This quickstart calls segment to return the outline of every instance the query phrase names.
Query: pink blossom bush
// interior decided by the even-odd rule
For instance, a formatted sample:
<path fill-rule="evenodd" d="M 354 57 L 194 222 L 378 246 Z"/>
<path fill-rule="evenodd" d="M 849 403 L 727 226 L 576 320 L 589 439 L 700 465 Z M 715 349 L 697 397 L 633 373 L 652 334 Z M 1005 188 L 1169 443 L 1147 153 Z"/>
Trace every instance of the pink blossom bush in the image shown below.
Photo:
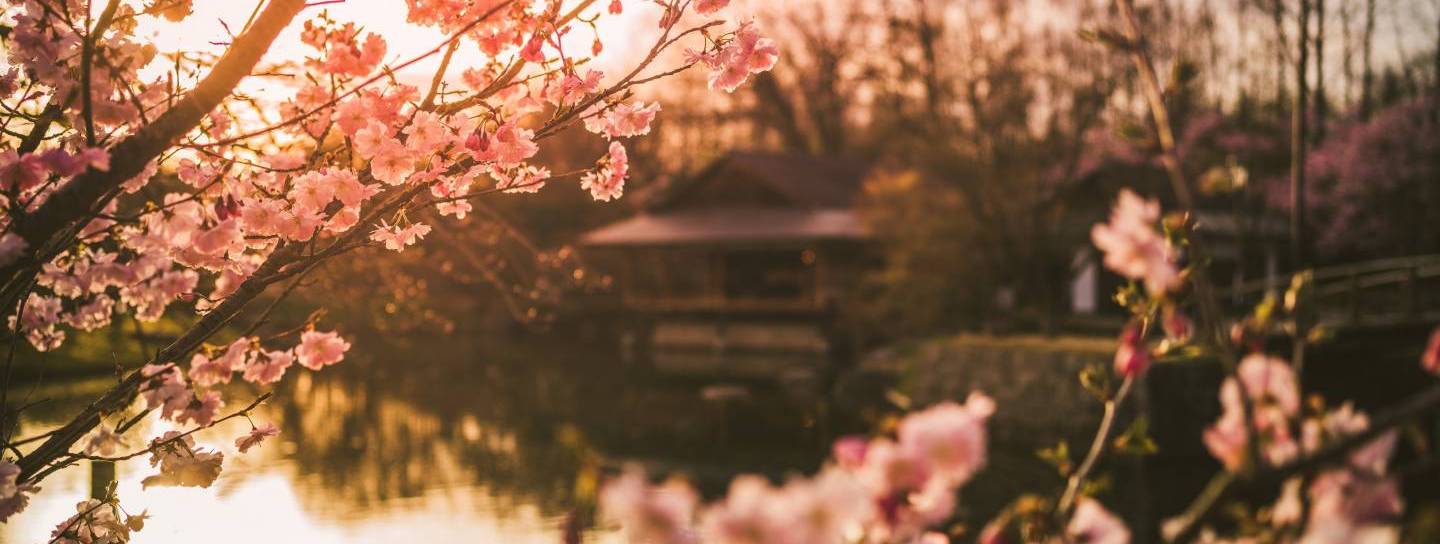
<path fill-rule="evenodd" d="M 748 475 L 735 478 L 724 498 L 697 510 L 697 501 L 688 487 L 673 480 L 659 486 L 648 485 L 641 470 L 633 467 L 606 485 L 601 493 L 601 509 L 633 535 L 646 535 L 647 542 L 768 543 L 819 543 L 858 540 L 873 542 L 931 542 L 948 540 L 926 529 L 947 519 L 955 511 L 955 492 L 986 464 L 986 422 L 996 409 L 992 400 L 976 392 L 963 405 L 948 401 L 902 419 L 895 437 L 877 437 L 867 441 L 858 437 L 841 438 L 835 445 L 836 456 L 818 474 L 776 486 L 759 476 Z M 698 516 L 698 526 L 689 521 Z"/>

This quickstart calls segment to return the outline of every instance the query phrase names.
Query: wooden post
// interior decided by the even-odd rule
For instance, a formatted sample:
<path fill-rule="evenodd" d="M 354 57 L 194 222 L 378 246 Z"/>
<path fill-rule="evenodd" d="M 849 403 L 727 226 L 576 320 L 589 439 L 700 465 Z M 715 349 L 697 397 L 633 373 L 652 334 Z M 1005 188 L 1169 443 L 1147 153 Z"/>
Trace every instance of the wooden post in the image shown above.
<path fill-rule="evenodd" d="M 116 481 L 116 466 L 114 461 L 90 461 L 91 472 L 90 485 L 90 496 L 95 499 L 103 500 L 107 496 L 110 485 Z"/>

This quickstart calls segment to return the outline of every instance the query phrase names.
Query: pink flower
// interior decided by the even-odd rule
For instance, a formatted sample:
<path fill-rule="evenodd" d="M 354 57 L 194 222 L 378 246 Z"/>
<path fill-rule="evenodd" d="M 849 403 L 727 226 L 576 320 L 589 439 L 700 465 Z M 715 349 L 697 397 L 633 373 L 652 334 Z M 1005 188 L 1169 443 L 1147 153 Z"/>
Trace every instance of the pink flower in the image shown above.
<path fill-rule="evenodd" d="M 1067 534 L 1076 542 L 1088 544 L 1127 544 L 1130 540 L 1130 533 L 1123 521 L 1108 511 L 1096 501 L 1087 497 L 1083 497 L 1077 501 L 1074 513 L 1066 529 Z"/>
<path fill-rule="evenodd" d="M 284 210 L 285 202 L 281 200 L 261 199 L 257 200 L 247 200 L 242 204 L 240 214 L 240 222 L 247 234 L 259 236 L 272 236 L 286 230 Z"/>
<path fill-rule="evenodd" d="M 1227 378 L 1221 387 L 1220 396 L 1223 412 L 1219 421 L 1206 430 L 1202 438 L 1209 451 L 1230 470 L 1237 470 L 1243 466 L 1250 438 L 1247 434 L 1242 397 L 1242 392 L 1251 399 L 1252 425 L 1260 436 L 1260 450 L 1271 464 L 1282 463 L 1298 455 L 1299 447 L 1290 430 L 1290 421 L 1299 411 L 1299 392 L 1294 373 L 1285 361 L 1260 354 L 1252 354 L 1243 358 L 1237 370 L 1237 378 Z"/>
<path fill-rule="evenodd" d="M 401 185 L 415 171 L 413 153 L 397 141 L 390 140 L 380 146 L 371 162 L 371 174 L 378 180 L 390 185 Z"/>
<path fill-rule="evenodd" d="M 1107 224 L 1096 224 L 1092 229 L 1091 236 L 1095 245 L 1105 253 L 1104 262 L 1107 267 L 1125 277 L 1142 281 L 1151 295 L 1158 296 L 1179 286 L 1180 277 L 1173 250 L 1168 243 L 1155 228 L 1160 216 L 1159 202 L 1153 200 L 1147 201 L 1127 189 L 1121 192 Z"/>
<path fill-rule="evenodd" d="M 257 427 L 253 427 L 249 433 L 236 439 L 235 445 L 240 453 L 246 453 L 250 448 L 258 445 L 267 438 L 278 435 L 280 431 L 273 423 L 266 423 Z"/>
<path fill-rule="evenodd" d="M 621 524 L 632 543 L 646 543 L 669 544 L 694 543 L 694 534 L 690 527 L 700 496 L 682 481 L 669 481 L 661 485 L 650 485 L 645 476 L 645 471 L 637 465 L 627 465 L 620 477 L 606 483 L 600 491 L 600 512 Z"/>
<path fill-rule="evenodd" d="M 21 471 L 20 467 L 14 463 L 7 460 L 0 459 L 0 523 L 7 521 L 10 517 L 24 510 L 28 505 L 29 495 L 41 489 L 29 483 L 18 483 L 18 476 Z"/>
<path fill-rule="evenodd" d="M 696 12 L 703 15 L 709 15 L 717 12 L 727 6 L 730 0 L 699 0 L 695 5 Z"/>
<path fill-rule="evenodd" d="M 183 424 L 187 421 L 193 421 L 195 425 L 203 427 L 211 424 L 220 409 L 224 404 L 218 391 L 207 391 L 193 399 L 175 418 L 175 422 Z"/>
<path fill-rule="evenodd" d="M 897 434 L 901 445 L 923 455 L 935 475 L 944 479 L 952 486 L 965 482 L 976 472 L 984 466 L 986 459 L 986 436 L 985 423 L 994 410 L 993 400 L 979 393 L 972 393 L 964 406 L 951 402 L 946 402 L 909 415 L 901 421 Z"/>
<path fill-rule="evenodd" d="M 406 227 L 402 228 L 397 225 L 389 225 L 383 221 L 372 233 L 369 239 L 379 242 L 383 242 L 386 248 L 393 251 L 401 252 L 407 247 L 416 243 L 431 231 L 431 227 L 421 223 L 413 223 Z"/>
<path fill-rule="evenodd" d="M 176 486 L 208 488 L 218 477 L 222 467 L 223 455 L 219 452 L 195 449 L 193 440 L 188 436 L 177 438 L 181 434 L 176 431 L 170 431 L 152 440 L 150 448 L 151 454 L 150 465 L 159 467 L 159 474 L 150 476 L 142 480 L 142 487 L 159 486 Z"/>
<path fill-rule="evenodd" d="M 1440 374 L 1440 328 L 1437 328 L 1432 334 L 1424 351 L 1421 358 L 1422 367 L 1428 371 L 1435 374 Z M 3 241 L 0 241 L 0 245 L 3 245 Z M 0 262 L 5 261 L 1 257 Z"/>
<path fill-rule="evenodd" d="M 752 25 L 746 24 L 736 31 L 735 37 L 719 50 L 709 55 L 696 55 L 695 60 L 703 61 L 712 68 L 708 83 L 710 88 L 732 92 L 747 80 L 751 74 L 760 73 L 772 69 L 779 56 L 778 46 L 773 40 L 761 37 Z"/>
<path fill-rule="evenodd" d="M 448 138 L 447 129 L 436 114 L 423 111 L 416 113 L 410 125 L 404 130 L 409 137 L 406 142 L 407 146 L 418 153 L 426 154 L 436 152 Z"/>
<path fill-rule="evenodd" d="M 149 377 L 141 389 L 141 394 L 145 398 L 148 409 L 160 409 L 162 419 L 171 419 L 188 405 L 193 397 L 192 391 L 177 368 L 172 365 L 145 365 L 140 372 Z"/>
<path fill-rule="evenodd" d="M 299 364 L 312 370 L 319 370 L 325 366 L 336 364 L 341 361 L 351 345 L 333 331 L 325 332 L 311 330 L 302 333 L 300 344 L 296 347 L 295 351 Z"/>
<path fill-rule="evenodd" d="M 691 524 L 699 498 L 697 493 L 687 485 L 677 480 L 670 481 L 658 486 L 653 486 L 648 483 L 643 470 L 637 465 L 628 465 L 621 476 L 606 483 L 599 495 L 600 508 L 605 515 L 621 524 L 630 541 L 660 544 L 678 544 L 695 542 Z"/>
<path fill-rule="evenodd" d="M 797 478 L 790 481 L 781 489 L 774 508 L 791 520 L 788 526 L 791 539 L 783 542 L 812 543 L 845 542 L 848 530 L 869 522 L 874 515 L 873 503 L 865 490 L 850 472 L 831 467 L 811 478 Z"/>
<path fill-rule="evenodd" d="M 723 500 L 713 505 L 706 511 L 702 524 L 703 540 L 708 543 L 725 544 L 741 544 L 779 542 L 786 542 L 794 528 L 778 506 L 783 499 L 778 490 L 772 487 L 763 477 L 752 475 L 741 475 L 732 480 L 728 492 Z"/>
<path fill-rule="evenodd" d="M 655 116 L 661 110 L 658 102 L 647 105 L 642 102 L 630 104 L 618 104 L 608 110 L 586 116 L 584 120 L 584 127 L 592 133 L 603 134 L 608 138 L 630 137 L 648 134 L 650 130 L 650 126 Z"/>
<path fill-rule="evenodd" d="M 294 363 L 295 357 L 291 351 L 272 351 L 264 352 L 262 357 L 257 357 L 244 369 L 243 379 L 258 385 L 266 385 L 278 382 L 283 376 L 287 369 Z"/>
<path fill-rule="evenodd" d="M 354 172 L 347 170 L 332 169 L 327 171 L 327 176 L 334 188 L 334 195 L 345 207 L 357 207 L 370 198 L 379 193 L 380 187 L 376 185 L 369 185 L 361 182 Z"/>
<path fill-rule="evenodd" d="M 1138 376 L 1147 370 L 1150 363 L 1149 354 L 1140 335 L 1140 328 L 1135 325 L 1129 325 L 1122 332 L 1114 361 L 1115 372 L 1122 376 Z"/>
<path fill-rule="evenodd" d="M 336 186 L 333 179 L 321 172 L 310 172 L 296 178 L 288 195 L 295 208 L 308 212 L 321 212 L 335 198 Z"/>
<path fill-rule="evenodd" d="M 598 201 L 609 201 L 620 197 L 623 193 L 625 179 L 628 175 L 628 156 L 623 145 L 616 141 L 611 141 L 608 154 L 598 162 L 595 170 L 588 172 L 582 177 L 580 185 L 582 189 L 590 191 L 592 198 Z"/>
<path fill-rule="evenodd" d="M 8 266 L 18 260 L 23 254 L 28 247 L 28 243 L 20 236 L 12 232 L 8 232 L 0 236 L 0 267 Z"/>
<path fill-rule="evenodd" d="M 218 256 L 230 253 L 237 253 L 243 251 L 245 246 L 243 235 L 240 228 L 240 221 L 235 219 L 223 220 L 213 228 L 200 232 L 193 240 L 192 248 L 202 255 L 211 256 Z"/>
<path fill-rule="evenodd" d="M 47 174 L 45 165 L 40 156 L 33 153 L 29 153 L 22 156 L 13 150 L 0 152 L 0 189 L 8 190 L 13 187 L 17 187 L 23 191 L 34 187 L 45 181 Z"/>
<path fill-rule="evenodd" d="M 862 466 L 865 460 L 868 447 L 868 443 L 864 437 L 856 436 L 847 436 L 839 439 L 832 445 L 832 456 L 840 466 L 850 470 L 854 470 Z"/>
<path fill-rule="evenodd" d="M 190 365 L 189 378 L 196 384 L 203 387 L 212 386 L 221 383 L 229 383 L 232 375 L 228 362 L 217 359 L 211 359 L 197 352 L 192 358 Z"/>

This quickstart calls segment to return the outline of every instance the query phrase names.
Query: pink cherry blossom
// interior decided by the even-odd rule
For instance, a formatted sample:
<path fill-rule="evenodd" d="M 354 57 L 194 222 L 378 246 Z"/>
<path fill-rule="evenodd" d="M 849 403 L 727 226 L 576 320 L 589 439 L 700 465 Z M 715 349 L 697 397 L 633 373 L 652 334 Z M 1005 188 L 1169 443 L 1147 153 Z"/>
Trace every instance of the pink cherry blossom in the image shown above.
<path fill-rule="evenodd" d="M 599 494 L 600 508 L 604 514 L 622 525 L 630 541 L 660 544 L 685 544 L 697 542 L 691 525 L 699 498 L 697 493 L 686 484 L 677 480 L 672 480 L 657 486 L 649 485 L 643 470 L 637 465 L 628 465 L 620 476 L 606 483 Z"/>
<path fill-rule="evenodd" d="M 378 180 L 392 186 L 404 183 L 415 170 L 415 161 L 412 152 L 397 141 L 391 140 L 380 145 L 371 161 L 371 174 Z"/>
<path fill-rule="evenodd" d="M 29 495 L 37 492 L 41 489 L 29 483 L 18 483 L 18 476 L 21 471 L 20 467 L 11 461 L 0 459 L 0 523 L 7 521 L 10 517 L 24 510 L 28 505 Z"/>
<path fill-rule="evenodd" d="M 728 5 L 730 0 L 699 0 L 695 5 L 696 12 L 705 15 L 714 14 Z"/>
<path fill-rule="evenodd" d="M 981 394 L 975 393 L 962 405 L 951 402 L 946 402 L 909 415 L 899 424 L 898 437 L 903 447 L 919 452 L 935 475 L 946 480 L 952 486 L 963 483 L 984 466 L 986 459 L 986 438 L 985 423 L 994 410 L 993 401 Z"/>
<path fill-rule="evenodd" d="M 232 372 L 227 362 L 209 358 L 202 354 L 197 353 L 192 358 L 190 365 L 189 377 L 191 381 L 200 386 L 211 386 L 222 383 L 228 383 L 232 377 Z"/>
<path fill-rule="evenodd" d="M 325 332 L 311 330 L 302 333 L 300 344 L 294 349 L 299 364 L 312 370 L 319 370 L 324 367 L 335 364 L 341 361 L 351 345 L 333 331 Z"/>
<path fill-rule="evenodd" d="M 702 520 L 703 542 L 719 544 L 746 544 L 772 542 L 787 542 L 794 528 L 778 505 L 784 500 L 779 490 L 771 486 L 763 477 L 752 475 L 742 475 L 732 480 L 725 498 L 707 509 Z"/>
<path fill-rule="evenodd" d="M 1105 253 L 1104 262 L 1107 267 L 1125 277 L 1142 281 L 1151 295 L 1158 296 L 1179 286 L 1180 278 L 1173 249 L 1156 228 L 1160 215 L 1158 201 L 1143 199 L 1126 188 L 1120 194 L 1108 224 L 1096 224 L 1090 233 L 1094 244 Z"/>
<path fill-rule="evenodd" d="M 382 220 L 382 224 L 375 229 L 370 236 L 371 240 L 384 243 L 387 249 L 399 252 L 416 243 L 429 233 L 431 229 L 427 224 L 415 223 L 402 228 L 397 225 L 387 225 Z"/>
<path fill-rule="evenodd" d="M 628 156 L 623 145 L 616 141 L 611 141 L 608 154 L 598 162 L 595 170 L 586 173 L 581 180 L 581 189 L 590 191 L 592 198 L 598 201 L 609 201 L 620 197 L 623 193 L 625 179 L 628 175 Z"/>
<path fill-rule="evenodd" d="M 1130 540 L 1130 533 L 1123 521 L 1108 511 L 1096 501 L 1087 497 L 1083 497 L 1076 502 L 1075 510 L 1066 529 L 1067 534 L 1076 542 L 1088 544 L 1128 544 Z"/>
<path fill-rule="evenodd" d="M 0 236 L 0 268 L 8 266 L 14 263 L 23 253 L 28 247 L 28 243 L 19 235 L 12 232 L 7 232 Z"/>
<path fill-rule="evenodd" d="M 1122 376 L 1137 376 L 1144 373 L 1148 369 L 1150 362 L 1149 353 L 1140 334 L 1141 328 L 1133 324 L 1126 327 L 1122 333 L 1118 345 L 1114 360 L 1114 368 L 1116 373 Z"/>
<path fill-rule="evenodd" d="M 209 487 L 219 475 L 223 461 L 223 453 L 208 450 L 196 449 L 193 439 L 189 436 L 183 436 L 177 431 L 170 431 L 152 440 L 149 448 L 151 452 L 150 463 L 152 467 L 159 467 L 159 473 L 146 478 L 141 482 L 144 487 L 163 486 Z"/>
<path fill-rule="evenodd" d="M 280 431 L 273 423 L 265 423 L 257 427 L 253 427 L 251 431 L 235 440 L 235 445 L 239 452 L 244 453 L 251 448 L 261 444 L 266 439 L 278 435 Z"/>
<path fill-rule="evenodd" d="M 225 405 L 218 391 L 210 390 L 196 395 L 174 418 L 175 423 L 183 424 L 188 421 L 202 427 L 210 425 L 214 420 L 219 410 Z"/>
<path fill-rule="evenodd" d="M 1252 425 L 1260 436 L 1260 450 L 1270 464 L 1284 463 L 1298 454 L 1300 447 L 1290 429 L 1292 419 L 1299 411 L 1299 392 L 1293 371 L 1285 361 L 1260 354 L 1252 354 L 1243 358 L 1237 370 L 1238 379 L 1228 377 L 1221 387 L 1220 398 L 1223 411 L 1220 419 L 1203 433 L 1202 438 L 1208 450 L 1230 470 L 1239 470 L 1245 462 L 1250 439 L 1244 417 L 1242 393 L 1251 399 Z"/>
<path fill-rule="evenodd" d="M 257 385 L 267 385 L 278 382 L 283 376 L 286 371 L 295 361 L 295 355 L 290 351 L 267 351 L 252 360 L 245 368 L 242 378 Z"/>
<path fill-rule="evenodd" d="M 618 138 L 644 135 L 650 133 L 650 126 L 655 116 L 660 110 L 659 102 L 646 105 L 642 102 L 618 104 L 607 110 L 600 111 L 598 103 L 594 112 L 586 116 L 584 120 L 584 126 L 590 132 L 604 135 L 608 138 Z"/>
<path fill-rule="evenodd" d="M 1434 374 L 1440 374 L 1440 328 L 1437 328 L 1431 335 L 1421 358 L 1422 367 L 1426 370 Z M 1 257 L 0 261 L 4 261 Z"/>

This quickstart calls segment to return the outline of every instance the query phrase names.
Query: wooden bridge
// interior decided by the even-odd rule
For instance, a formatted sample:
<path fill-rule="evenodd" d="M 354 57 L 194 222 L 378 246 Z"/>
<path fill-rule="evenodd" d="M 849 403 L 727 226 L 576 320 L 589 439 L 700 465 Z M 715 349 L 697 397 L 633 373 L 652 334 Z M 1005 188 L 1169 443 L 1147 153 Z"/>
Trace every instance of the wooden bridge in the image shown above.
<path fill-rule="evenodd" d="M 1312 270 L 1313 285 L 1310 300 L 1320 324 L 1335 328 L 1366 328 L 1432 324 L 1440 321 L 1440 254 L 1381 259 Z M 1236 314 L 1247 310 L 1269 293 L 1281 296 L 1289 284 L 1263 281 L 1245 282 L 1237 287 L 1219 290 L 1222 298 Z"/>

